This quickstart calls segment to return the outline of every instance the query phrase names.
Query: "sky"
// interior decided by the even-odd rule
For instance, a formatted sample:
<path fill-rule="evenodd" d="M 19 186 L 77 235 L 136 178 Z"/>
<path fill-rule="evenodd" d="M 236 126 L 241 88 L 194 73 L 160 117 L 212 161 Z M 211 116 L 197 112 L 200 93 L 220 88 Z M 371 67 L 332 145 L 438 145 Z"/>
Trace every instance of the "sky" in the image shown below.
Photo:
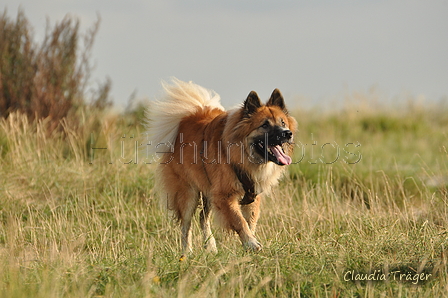
<path fill-rule="evenodd" d="M 93 84 L 104 81 L 107 76 L 112 80 L 111 96 L 117 106 L 125 106 L 133 92 L 139 98 L 153 99 L 161 97 L 161 81 L 176 77 L 182 80 L 195 82 L 220 94 L 223 106 L 230 107 L 242 102 L 253 89 L 266 101 L 274 88 L 279 88 L 285 97 L 288 105 L 297 105 L 305 100 L 307 104 L 321 104 L 352 92 L 369 92 L 373 86 L 392 100 L 401 94 L 424 97 L 437 101 L 448 96 L 448 0 L 415 1 L 411 0 L 340 0 L 336 1 L 320 0 L 309 1 L 299 0 L 129 0 L 3 0 L 0 8 L 6 8 L 10 17 L 15 17 L 20 6 L 35 29 L 36 40 L 42 39 L 47 19 L 53 24 L 68 15 L 79 19 L 83 32 L 93 25 L 100 15 L 101 23 L 92 54 L 92 60 L 96 66 L 92 80 Z"/>

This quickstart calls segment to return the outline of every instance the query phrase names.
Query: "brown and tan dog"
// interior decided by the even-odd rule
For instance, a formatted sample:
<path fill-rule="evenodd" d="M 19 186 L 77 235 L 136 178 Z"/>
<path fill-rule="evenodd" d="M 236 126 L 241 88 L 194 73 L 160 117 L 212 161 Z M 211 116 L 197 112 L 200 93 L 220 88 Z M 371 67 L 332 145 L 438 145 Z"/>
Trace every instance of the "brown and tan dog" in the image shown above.
<path fill-rule="evenodd" d="M 260 250 L 262 246 L 254 236 L 260 208 L 260 194 L 269 190 L 278 180 L 285 169 L 284 165 L 291 165 L 292 142 L 297 123 L 288 113 L 282 95 L 276 88 L 265 105 L 261 103 L 257 94 L 252 90 L 241 107 L 230 111 L 225 111 L 219 102 L 219 96 L 215 93 L 197 85 L 173 79 L 173 85 L 164 85 L 166 97 L 150 106 L 148 113 L 149 138 L 152 145 L 152 151 L 160 157 L 157 183 L 162 189 L 162 194 L 167 200 L 167 207 L 172 210 L 181 224 L 183 249 L 185 253 L 191 252 L 191 224 L 194 213 L 201 201 L 203 207 L 200 213 L 200 221 L 206 248 L 216 252 L 216 244 L 210 226 L 210 213 L 213 212 L 223 227 L 237 232 L 244 247 L 255 251 Z"/>

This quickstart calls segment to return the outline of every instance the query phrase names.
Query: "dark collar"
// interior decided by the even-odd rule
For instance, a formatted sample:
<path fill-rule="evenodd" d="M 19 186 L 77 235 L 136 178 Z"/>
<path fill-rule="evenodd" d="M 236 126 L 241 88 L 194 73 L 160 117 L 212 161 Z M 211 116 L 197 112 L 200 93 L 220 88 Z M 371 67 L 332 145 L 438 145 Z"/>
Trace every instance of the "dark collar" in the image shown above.
<path fill-rule="evenodd" d="M 255 184 L 253 180 L 248 174 L 247 172 L 237 165 L 233 165 L 233 169 L 238 179 L 242 185 L 245 192 L 244 198 L 240 201 L 240 205 L 247 205 L 253 203 L 257 195 L 255 191 Z"/>

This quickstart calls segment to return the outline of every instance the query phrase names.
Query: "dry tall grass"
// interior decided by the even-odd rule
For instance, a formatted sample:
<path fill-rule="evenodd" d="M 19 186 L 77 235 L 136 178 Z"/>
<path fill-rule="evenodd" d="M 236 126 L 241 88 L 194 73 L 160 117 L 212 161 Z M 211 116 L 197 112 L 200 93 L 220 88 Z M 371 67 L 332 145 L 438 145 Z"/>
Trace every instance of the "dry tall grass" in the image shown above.
<path fill-rule="evenodd" d="M 298 148 L 294 161 L 302 161 L 290 167 L 288 174 L 272 196 L 264 199 L 258 233 L 265 249 L 257 254 L 245 252 L 235 237 L 214 229 L 220 252 L 216 255 L 207 254 L 202 248 L 198 222 L 194 227 L 194 253 L 189 259 L 180 261 L 180 231 L 154 195 L 154 166 L 135 161 L 135 141 L 144 142 L 138 120 L 128 115 L 114 116 L 79 115 L 80 127 L 63 122 L 63 132 L 54 131 L 48 138 L 45 120 L 29 121 L 26 116 L 15 113 L 0 121 L 0 256 L 0 296 L 9 297 L 244 297 L 445 297 L 448 292 L 446 255 L 448 219 L 447 119 L 442 106 L 418 108 L 404 105 L 399 113 L 353 107 L 324 114 L 297 110 L 296 117 L 299 123 Z M 389 277 L 387 281 L 358 281 L 353 279 L 376 272 L 378 280 L 383 273 Z M 427 280 L 412 280 L 422 272 Z M 340 147 L 340 157 L 335 161 L 336 147 Z"/>

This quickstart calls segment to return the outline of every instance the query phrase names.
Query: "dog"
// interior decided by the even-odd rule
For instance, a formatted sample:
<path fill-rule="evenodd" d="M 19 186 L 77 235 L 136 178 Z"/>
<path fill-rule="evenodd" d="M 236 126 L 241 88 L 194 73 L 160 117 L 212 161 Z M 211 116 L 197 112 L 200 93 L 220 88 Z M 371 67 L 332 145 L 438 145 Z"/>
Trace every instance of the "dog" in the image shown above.
<path fill-rule="evenodd" d="M 260 212 L 260 195 L 274 187 L 285 170 L 285 166 L 292 163 L 293 137 L 298 123 L 288 112 L 282 95 L 279 90 L 275 89 L 266 104 L 262 104 L 256 92 L 251 91 L 240 107 L 227 111 L 221 106 L 219 95 L 196 84 L 173 79 L 172 84 L 162 83 L 166 94 L 164 98 L 155 102 L 147 108 L 148 135 L 152 146 L 150 152 L 159 158 L 158 171 L 156 185 L 160 187 L 168 208 L 173 211 L 180 223 L 182 248 L 185 254 L 192 252 L 191 227 L 192 219 L 198 206 L 203 205 L 200 214 L 200 224 L 206 249 L 217 252 L 216 242 L 211 230 L 210 217 L 212 211 L 224 228 L 235 231 L 246 249 L 256 251 L 262 250 L 262 246 L 255 236 L 255 231 Z"/>

